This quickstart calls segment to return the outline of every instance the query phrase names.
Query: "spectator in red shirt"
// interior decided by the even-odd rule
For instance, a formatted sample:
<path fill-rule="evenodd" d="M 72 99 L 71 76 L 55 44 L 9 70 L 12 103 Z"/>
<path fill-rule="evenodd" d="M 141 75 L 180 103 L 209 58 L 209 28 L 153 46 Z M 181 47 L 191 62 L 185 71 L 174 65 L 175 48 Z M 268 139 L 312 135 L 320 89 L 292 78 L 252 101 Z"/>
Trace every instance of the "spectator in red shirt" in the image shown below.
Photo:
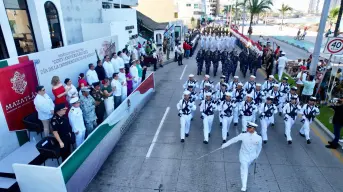
<path fill-rule="evenodd" d="M 185 41 L 183 44 L 183 48 L 185 51 L 185 56 L 188 60 L 190 53 L 190 51 L 192 47 Z"/>

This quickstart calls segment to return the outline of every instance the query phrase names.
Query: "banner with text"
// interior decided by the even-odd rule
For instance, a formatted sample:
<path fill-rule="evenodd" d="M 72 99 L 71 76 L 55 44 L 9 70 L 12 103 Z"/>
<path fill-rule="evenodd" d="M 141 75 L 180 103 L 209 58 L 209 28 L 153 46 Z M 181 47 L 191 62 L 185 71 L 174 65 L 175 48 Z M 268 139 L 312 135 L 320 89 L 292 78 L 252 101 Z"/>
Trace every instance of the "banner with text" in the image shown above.
<path fill-rule="evenodd" d="M 33 101 L 36 95 L 35 90 L 38 84 L 33 62 L 28 60 L 27 62 L 18 64 L 0 69 L 0 79 L 2 91 L 0 91 L 0 99 L 3 111 L 10 131 L 14 131 L 24 129 L 24 125 L 21 120 L 26 116 L 34 112 L 35 112 Z"/>
<path fill-rule="evenodd" d="M 93 63 L 95 67 L 98 59 L 102 60 L 105 56 L 117 51 L 116 48 L 118 40 L 117 36 L 110 36 L 108 37 L 102 38 L 84 42 L 59 48 L 36 53 L 28 55 L 29 59 L 34 61 L 38 78 L 39 83 L 45 86 L 48 94 L 53 98 L 51 80 L 53 76 L 58 76 L 62 83 L 66 78 L 70 78 L 76 87 L 78 83 L 78 77 L 80 73 L 86 73 L 88 69 L 88 64 Z"/>

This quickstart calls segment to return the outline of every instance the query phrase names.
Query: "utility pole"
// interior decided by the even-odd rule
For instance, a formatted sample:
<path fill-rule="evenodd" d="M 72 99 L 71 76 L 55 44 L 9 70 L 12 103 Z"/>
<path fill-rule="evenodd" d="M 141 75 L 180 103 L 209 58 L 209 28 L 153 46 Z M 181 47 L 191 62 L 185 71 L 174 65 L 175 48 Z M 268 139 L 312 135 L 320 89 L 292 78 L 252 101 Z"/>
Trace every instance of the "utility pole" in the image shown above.
<path fill-rule="evenodd" d="M 242 33 L 244 36 L 244 26 L 246 14 L 246 0 L 244 0 L 243 14 L 242 19 Z"/>
<path fill-rule="evenodd" d="M 320 22 L 318 31 L 318 35 L 317 35 L 314 49 L 312 57 L 312 61 L 310 67 L 310 74 L 312 75 L 316 75 L 316 71 L 319 59 L 321 46 L 326 23 L 327 18 L 329 10 L 331 0 L 325 0 L 323 6 Z"/>

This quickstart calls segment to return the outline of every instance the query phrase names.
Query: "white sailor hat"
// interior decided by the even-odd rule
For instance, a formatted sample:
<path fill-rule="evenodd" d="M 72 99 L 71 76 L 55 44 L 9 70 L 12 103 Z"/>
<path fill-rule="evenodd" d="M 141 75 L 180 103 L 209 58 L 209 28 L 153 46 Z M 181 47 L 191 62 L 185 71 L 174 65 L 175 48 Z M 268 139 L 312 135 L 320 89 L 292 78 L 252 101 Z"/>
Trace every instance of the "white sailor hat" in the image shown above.
<path fill-rule="evenodd" d="M 259 86 L 259 87 L 262 86 L 260 83 L 256 83 L 256 87 Z"/>
<path fill-rule="evenodd" d="M 297 87 L 293 86 L 292 88 L 291 86 L 291 90 L 297 90 Z"/>
<path fill-rule="evenodd" d="M 297 95 L 293 95 L 291 98 L 291 100 L 295 100 L 299 98 L 298 97 Z"/>
<path fill-rule="evenodd" d="M 227 76 L 223 75 L 219 78 L 221 79 L 225 79 L 226 77 Z"/>
<path fill-rule="evenodd" d="M 289 79 L 286 75 L 285 77 L 284 75 L 283 80 L 288 80 Z"/>
<path fill-rule="evenodd" d="M 281 55 L 285 55 L 287 54 L 283 51 L 282 50 Z"/>
<path fill-rule="evenodd" d="M 258 125 L 252 122 L 248 122 L 247 124 L 247 128 L 257 128 L 258 126 Z"/>
<path fill-rule="evenodd" d="M 211 96 L 212 96 L 212 93 L 210 92 L 206 92 L 205 95 L 206 97 Z"/>
<path fill-rule="evenodd" d="M 312 101 L 316 101 L 316 97 L 310 97 L 310 99 L 308 100 Z"/>
<path fill-rule="evenodd" d="M 234 78 L 239 79 L 239 76 L 234 76 Z"/>
<path fill-rule="evenodd" d="M 273 100 L 274 98 L 274 96 L 269 96 L 268 95 L 267 100 Z"/>
<path fill-rule="evenodd" d="M 226 92 L 225 95 L 228 96 L 232 97 L 232 94 L 230 92 Z"/>
<path fill-rule="evenodd" d="M 272 86 L 274 87 L 278 87 L 280 86 L 276 83 Z"/>
<path fill-rule="evenodd" d="M 252 78 L 256 78 L 257 77 L 253 75 L 249 76 Z"/>
<path fill-rule="evenodd" d="M 229 87 L 228 86 L 228 84 L 226 83 L 222 83 L 221 86 Z"/>
<path fill-rule="evenodd" d="M 238 86 L 242 86 L 244 85 L 240 82 L 236 85 Z"/>
<path fill-rule="evenodd" d="M 191 93 L 191 92 L 187 90 L 182 93 L 185 95 L 190 95 Z"/>
<path fill-rule="evenodd" d="M 205 76 L 206 78 L 210 78 L 210 76 L 206 74 Z"/>
<path fill-rule="evenodd" d="M 269 78 L 273 78 L 274 80 L 274 76 L 273 75 L 269 75 Z"/>
<path fill-rule="evenodd" d="M 69 104 L 73 104 L 79 102 L 79 98 L 77 97 L 73 98 L 71 98 L 69 102 L 71 103 Z"/>
<path fill-rule="evenodd" d="M 253 97 L 253 95 L 251 94 L 247 94 L 246 97 L 254 98 Z"/>
<path fill-rule="evenodd" d="M 207 82 L 203 85 L 206 86 L 210 86 L 212 85 L 208 82 Z"/>
<path fill-rule="evenodd" d="M 189 77 L 194 77 L 194 74 L 190 74 Z"/>

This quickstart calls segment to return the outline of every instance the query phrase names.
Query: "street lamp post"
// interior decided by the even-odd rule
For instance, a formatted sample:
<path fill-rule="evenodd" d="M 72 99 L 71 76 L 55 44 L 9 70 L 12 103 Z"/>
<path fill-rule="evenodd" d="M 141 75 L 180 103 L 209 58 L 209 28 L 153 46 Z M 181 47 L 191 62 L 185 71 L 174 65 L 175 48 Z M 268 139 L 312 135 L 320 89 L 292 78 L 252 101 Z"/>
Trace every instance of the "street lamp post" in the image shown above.
<path fill-rule="evenodd" d="M 331 0 L 325 0 L 323 6 L 320 22 L 318 31 L 318 35 L 317 35 L 314 49 L 312 57 L 312 61 L 310 67 L 310 74 L 312 75 L 316 75 L 316 71 L 319 59 L 322 41 L 326 23 L 327 18 Z"/>

